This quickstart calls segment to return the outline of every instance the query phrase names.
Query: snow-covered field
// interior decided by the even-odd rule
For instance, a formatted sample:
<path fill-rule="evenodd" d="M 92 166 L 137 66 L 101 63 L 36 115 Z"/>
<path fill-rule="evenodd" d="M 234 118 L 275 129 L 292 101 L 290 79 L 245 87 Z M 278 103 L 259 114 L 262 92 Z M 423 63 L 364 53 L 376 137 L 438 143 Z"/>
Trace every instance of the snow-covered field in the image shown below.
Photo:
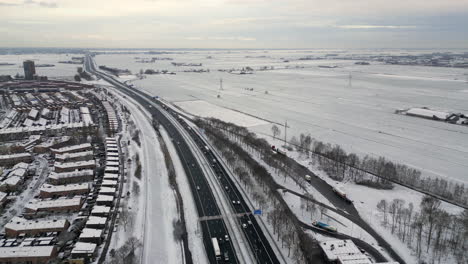
<path fill-rule="evenodd" d="M 129 69 L 135 74 L 141 69 L 164 69 L 176 71 L 177 75 L 148 75 L 145 79 L 132 81 L 136 87 L 175 103 L 187 111 L 204 116 L 220 116 L 229 121 L 247 125 L 255 132 L 271 134 L 270 125 L 262 120 L 268 120 L 280 123 L 289 122 L 288 137 L 302 133 L 308 133 L 321 141 L 340 144 L 348 151 L 364 155 L 383 156 L 422 170 L 423 174 L 448 177 L 467 182 L 466 171 L 468 167 L 468 128 L 434 121 L 394 114 L 395 109 L 424 106 L 447 111 L 468 113 L 468 99 L 466 70 L 460 69 L 414 66 L 383 65 L 375 62 L 368 66 L 355 64 L 350 60 L 324 60 L 300 61 L 296 59 L 309 55 L 319 55 L 321 52 L 291 51 L 240 51 L 236 52 L 218 51 L 188 51 L 184 53 L 159 55 L 149 54 L 96 55 L 98 65 Z M 239 75 L 216 71 L 220 69 L 241 68 L 247 66 L 256 69 L 263 66 L 274 67 L 281 70 L 258 71 L 254 74 Z M 174 61 L 157 61 L 153 63 L 137 63 L 135 57 L 172 57 Z M 262 118 L 261 122 L 245 124 L 244 119 L 238 116 L 239 111 Z M 170 62 L 202 63 L 202 67 L 174 67 Z M 210 69 L 210 73 L 187 73 L 182 70 L 194 68 Z M 321 68 L 317 65 L 334 65 L 338 68 Z M 223 90 L 219 91 L 220 79 L 223 79 Z M 237 110 L 225 112 L 219 107 Z M 280 58 L 289 59 L 287 63 Z M 297 65 L 305 68 L 293 68 Z M 288 64 L 291 69 L 284 69 Z"/>
<path fill-rule="evenodd" d="M 69 64 L 57 63 L 60 61 L 70 61 L 74 57 L 81 57 L 85 55 L 73 54 L 19 54 L 17 55 L 0 55 L 0 63 L 4 63 L 15 64 L 13 65 L 0 65 L 0 75 L 9 75 L 13 76 L 18 73 L 24 77 L 23 62 L 25 60 L 33 60 L 36 65 L 41 64 L 52 64 L 56 66 L 50 67 L 36 67 L 36 73 L 41 76 L 56 77 L 73 77 L 77 72 L 77 67 L 82 67 L 82 65 L 73 64 Z"/>

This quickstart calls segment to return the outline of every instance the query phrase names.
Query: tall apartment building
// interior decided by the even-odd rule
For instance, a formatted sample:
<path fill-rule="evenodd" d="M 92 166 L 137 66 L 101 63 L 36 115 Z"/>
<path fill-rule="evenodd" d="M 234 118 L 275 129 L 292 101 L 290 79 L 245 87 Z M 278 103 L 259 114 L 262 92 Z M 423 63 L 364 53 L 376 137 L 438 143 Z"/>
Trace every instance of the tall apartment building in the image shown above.
<path fill-rule="evenodd" d="M 28 80 L 32 80 L 34 79 L 34 75 L 36 74 L 34 61 L 30 60 L 27 60 L 23 62 L 24 71 L 25 75 L 25 79 Z"/>

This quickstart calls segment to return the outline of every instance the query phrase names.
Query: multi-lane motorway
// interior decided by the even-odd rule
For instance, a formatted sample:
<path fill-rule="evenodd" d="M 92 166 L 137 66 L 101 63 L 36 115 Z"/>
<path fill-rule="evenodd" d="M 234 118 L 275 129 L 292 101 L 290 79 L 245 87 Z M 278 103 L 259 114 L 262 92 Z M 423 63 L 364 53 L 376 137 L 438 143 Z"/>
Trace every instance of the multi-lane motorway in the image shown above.
<path fill-rule="evenodd" d="M 188 178 L 199 217 L 205 247 L 210 263 L 240 263 L 242 258 L 236 250 L 228 230 L 234 229 L 225 221 L 227 217 L 234 217 L 238 225 L 237 230 L 242 230 L 245 241 L 241 241 L 249 245 L 251 257 L 258 263 L 280 263 L 253 215 L 251 215 L 252 210 L 246 203 L 238 190 L 217 159 L 198 135 L 194 133 L 187 123 L 174 112 L 163 110 L 160 102 L 155 100 L 150 96 L 121 83 L 112 76 L 96 70 L 91 56 L 87 54 L 85 62 L 85 69 L 90 72 L 109 82 L 122 92 L 133 98 L 145 108 L 166 130 L 172 139 Z M 213 184 L 220 184 L 224 192 L 224 197 L 232 207 L 230 211 L 234 211 L 236 215 L 223 215 L 218 205 L 221 201 L 217 201 L 212 189 Z M 216 257 L 211 238 L 218 238 L 221 255 Z M 207 178 L 211 172 L 218 178 L 216 183 L 211 182 L 211 187 Z M 209 169 L 201 167 L 203 162 L 211 165 Z M 200 150 L 194 150 L 195 145 Z"/>

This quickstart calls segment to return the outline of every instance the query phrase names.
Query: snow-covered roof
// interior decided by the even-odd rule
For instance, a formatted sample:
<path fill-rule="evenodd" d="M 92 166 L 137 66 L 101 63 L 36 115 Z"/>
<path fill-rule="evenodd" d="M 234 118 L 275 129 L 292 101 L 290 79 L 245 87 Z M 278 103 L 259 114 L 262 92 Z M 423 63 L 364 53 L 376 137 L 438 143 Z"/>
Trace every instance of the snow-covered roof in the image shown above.
<path fill-rule="evenodd" d="M 7 185 L 11 186 L 15 186 L 19 184 L 22 180 L 24 178 L 17 176 L 11 176 L 1 182 L 0 181 L 0 186 Z"/>
<path fill-rule="evenodd" d="M 116 188 L 110 187 L 101 187 L 100 191 L 99 189 L 99 194 L 112 194 L 116 193 Z"/>
<path fill-rule="evenodd" d="M 105 172 L 117 173 L 119 172 L 119 168 L 117 167 L 110 167 L 106 166 L 105 168 Z"/>
<path fill-rule="evenodd" d="M 24 162 L 20 162 L 20 163 L 15 164 L 12 169 L 27 169 L 29 166 L 29 164 Z"/>
<path fill-rule="evenodd" d="M 66 219 L 59 219 L 37 220 L 28 220 L 23 218 L 15 217 L 11 220 L 5 225 L 5 229 L 6 228 L 19 231 L 31 230 L 46 229 L 56 229 L 65 228 L 68 222 Z"/>
<path fill-rule="evenodd" d="M 55 152 L 60 153 L 64 153 L 68 152 L 73 151 L 84 149 L 88 149 L 92 147 L 93 146 L 89 143 L 85 143 L 83 144 L 75 145 L 64 147 L 57 149 L 51 149 Z"/>
<path fill-rule="evenodd" d="M 81 152 L 69 153 L 59 154 L 55 155 L 56 159 L 62 160 L 76 158 L 89 156 L 93 156 L 93 152 L 91 151 L 83 151 Z"/>
<path fill-rule="evenodd" d="M 64 163 L 60 162 L 56 162 L 54 163 L 54 167 L 59 168 L 71 168 L 87 166 L 91 166 L 95 165 L 95 161 L 93 160 L 90 160 L 86 161 L 68 162 Z"/>
<path fill-rule="evenodd" d="M 55 193 L 56 192 L 66 192 L 82 190 L 89 190 L 89 183 L 78 183 L 78 184 L 58 185 L 43 184 L 40 189 L 41 192 Z"/>
<path fill-rule="evenodd" d="M 106 162 L 106 167 L 119 167 L 119 164 L 121 163 L 114 161 L 108 161 L 110 162 Z"/>
<path fill-rule="evenodd" d="M 36 119 L 37 115 L 38 117 L 39 112 L 38 110 L 33 108 L 34 109 L 31 109 L 28 115 L 28 117 L 33 118 L 31 119 Z"/>
<path fill-rule="evenodd" d="M 27 172 L 27 170 L 23 168 L 18 168 L 13 170 L 7 175 L 10 177 L 16 176 L 21 177 L 21 178 L 25 176 Z"/>
<path fill-rule="evenodd" d="M 95 252 L 97 245 L 93 243 L 77 242 L 74 247 L 71 253 L 74 254 L 91 254 Z"/>
<path fill-rule="evenodd" d="M 80 112 L 80 113 L 85 114 L 90 114 L 89 108 L 87 107 L 81 107 L 79 108 Z"/>
<path fill-rule="evenodd" d="M 117 181 L 113 180 L 103 180 L 101 185 L 104 186 L 115 186 L 119 183 Z"/>
<path fill-rule="evenodd" d="M 29 127 L 33 126 L 34 122 L 34 121 L 30 119 L 26 119 L 23 123 L 23 124 L 25 127 Z"/>
<path fill-rule="evenodd" d="M 106 152 L 106 156 L 109 157 L 119 157 L 119 154 L 114 152 L 108 152 L 110 151 Z"/>
<path fill-rule="evenodd" d="M 84 126 L 85 126 L 83 122 L 79 122 L 77 123 L 57 124 L 52 124 L 44 126 L 40 126 L 32 127 L 31 126 L 25 127 L 15 127 L 0 129 L 0 134 L 10 134 L 26 132 L 38 132 L 48 130 L 60 130 L 65 129 L 80 128 Z"/>
<path fill-rule="evenodd" d="M 105 225 L 107 221 L 107 219 L 106 217 L 90 216 L 87 221 L 86 224 L 87 225 Z"/>
<path fill-rule="evenodd" d="M 84 228 L 79 238 L 98 238 L 102 236 L 103 230 L 101 229 L 88 228 Z"/>
<path fill-rule="evenodd" d="M 90 114 L 86 114 L 82 113 L 81 115 L 82 121 L 83 122 L 85 126 L 91 125 L 95 122 L 93 122 Z"/>
<path fill-rule="evenodd" d="M 41 114 L 42 116 L 46 116 L 50 114 L 50 110 L 47 108 L 43 108 Z"/>
<path fill-rule="evenodd" d="M 106 156 L 106 161 L 120 161 L 120 158 L 117 156 L 108 156 L 107 158 Z"/>
<path fill-rule="evenodd" d="M 47 125 L 47 121 L 48 123 L 47 119 L 43 118 L 41 118 L 35 123 L 41 126 L 43 126 Z"/>
<path fill-rule="evenodd" d="M 39 209 L 52 208 L 56 208 L 81 205 L 81 197 L 77 196 L 76 196 L 72 198 L 57 199 L 53 200 L 32 200 L 24 207 L 30 209 L 35 211 Z"/>
<path fill-rule="evenodd" d="M 97 214 L 108 213 L 106 214 L 110 213 L 111 208 L 107 206 L 105 206 L 95 205 L 92 210 L 91 213 L 92 215 Z"/>
<path fill-rule="evenodd" d="M 54 172 L 50 173 L 49 178 L 56 179 L 62 179 L 76 177 L 86 176 L 90 176 L 94 175 L 94 171 L 92 170 L 82 170 L 80 171 L 66 172 L 62 173 L 58 173 Z"/>
<path fill-rule="evenodd" d="M 117 180 L 119 176 L 118 174 L 110 173 L 105 173 L 103 179 L 106 180 Z"/>
<path fill-rule="evenodd" d="M 53 246 L 19 246 L 15 247 L 0 247 L 0 259 L 5 258 L 22 258 L 26 257 L 30 258 L 35 257 L 47 257 L 52 256 L 55 247 Z"/>
<path fill-rule="evenodd" d="M 421 116 L 431 118 L 434 116 L 440 119 L 446 119 L 450 114 L 450 113 L 439 111 L 432 110 L 428 109 L 420 108 L 411 108 L 406 112 L 407 114 Z"/>
<path fill-rule="evenodd" d="M 102 194 L 98 195 L 98 196 L 96 200 L 98 202 L 113 202 L 114 200 L 114 196 L 112 195 L 105 195 Z"/>
<path fill-rule="evenodd" d="M 17 154 L 1 155 L 0 156 L 0 160 L 16 159 L 19 158 L 31 157 L 31 154 L 29 153 L 15 153 Z"/>
<path fill-rule="evenodd" d="M 329 261 L 335 261 L 340 260 L 342 264 L 356 264 L 355 260 L 359 260 L 359 264 L 370 264 L 372 263 L 359 249 L 352 241 L 353 240 L 333 240 L 321 242 L 319 244 L 323 251 Z"/>

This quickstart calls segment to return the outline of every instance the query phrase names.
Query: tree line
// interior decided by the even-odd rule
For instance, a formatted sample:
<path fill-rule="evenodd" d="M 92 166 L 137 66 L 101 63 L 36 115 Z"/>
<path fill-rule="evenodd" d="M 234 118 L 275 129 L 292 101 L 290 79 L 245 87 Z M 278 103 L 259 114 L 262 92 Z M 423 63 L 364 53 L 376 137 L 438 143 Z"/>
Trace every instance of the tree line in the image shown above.
<path fill-rule="evenodd" d="M 310 158 L 313 162 L 317 162 L 322 170 L 326 172 L 329 177 L 337 181 L 346 181 L 350 180 L 356 183 L 375 188 L 388 189 L 392 189 L 394 183 L 402 185 L 446 200 L 462 206 L 465 208 L 468 206 L 468 188 L 465 184 L 444 178 L 423 176 L 419 170 L 394 162 L 383 157 L 375 158 L 367 155 L 362 158 L 355 153 L 347 153 L 340 145 L 327 143 L 315 139 L 308 135 L 301 133 L 299 138 L 293 136 L 288 144 L 291 151 L 294 148 L 302 154 Z M 277 126 L 273 124 L 272 129 L 273 138 L 277 138 L 281 132 Z"/>
<path fill-rule="evenodd" d="M 441 201 L 431 196 L 425 196 L 422 200 L 420 206 L 420 210 L 415 210 L 413 203 L 409 203 L 406 207 L 404 199 L 396 199 L 389 201 L 383 199 L 377 204 L 377 208 L 383 216 L 381 224 L 388 229 L 404 243 L 416 253 L 417 258 L 421 261 L 424 259 L 430 260 L 430 263 L 445 263 L 447 258 L 451 256 L 455 259 L 456 263 L 467 263 L 468 257 L 466 239 L 468 236 L 468 210 L 464 210 L 458 215 L 451 214 L 440 208 Z"/>
<path fill-rule="evenodd" d="M 376 188 L 391 189 L 394 183 L 400 184 L 447 200 L 463 206 L 468 206 L 468 189 L 464 184 L 443 178 L 435 177 L 422 176 L 421 171 L 389 160 L 383 157 L 375 158 L 367 155 L 362 158 L 354 153 L 347 153 L 341 146 L 323 142 L 312 138 L 308 135 L 301 134 L 299 139 L 292 138 L 291 144 L 298 151 L 310 157 L 314 162 L 318 162 L 321 168 L 333 179 L 339 181 L 351 180 L 356 183 L 365 185 Z"/>
<path fill-rule="evenodd" d="M 273 177 L 264 166 L 263 166 L 245 149 L 246 145 L 240 141 L 241 137 L 237 137 L 226 133 L 215 126 L 209 121 L 205 121 L 200 119 L 195 121 L 197 125 L 205 131 L 205 134 L 216 148 L 220 152 L 227 164 L 239 180 L 239 181 L 256 203 L 257 207 L 267 212 L 266 214 L 268 223 L 273 227 L 273 234 L 276 238 L 276 240 L 281 242 L 281 246 L 288 249 L 288 256 L 294 259 L 295 263 L 313 263 L 319 253 L 317 241 L 303 231 L 296 216 L 290 209 L 282 197 L 277 191 L 278 186 Z"/>
<path fill-rule="evenodd" d="M 405 202 L 399 198 L 390 202 L 383 200 L 379 204 L 377 209 L 386 211 L 383 216 L 383 225 L 391 229 L 404 243 L 410 243 L 419 257 L 430 250 L 434 253 L 434 259 L 442 259 L 451 251 L 459 263 L 464 263 L 466 247 L 465 239 L 468 235 L 468 211 L 466 210 L 460 215 L 451 215 L 439 208 L 441 201 L 431 196 L 426 196 L 421 203 L 421 211 L 416 212 L 412 203 L 405 207 Z M 258 155 L 265 163 L 274 169 L 277 174 L 292 178 L 299 186 L 303 187 L 305 183 L 304 176 L 295 173 L 295 168 L 300 165 L 285 156 L 274 154 L 269 143 L 265 139 L 261 139 L 244 127 L 240 127 L 234 124 L 211 118 L 196 121 L 197 125 L 205 130 L 206 134 L 214 144 L 222 153 L 228 164 L 243 184 L 246 189 L 253 193 L 254 198 L 260 206 L 271 198 L 267 192 L 264 198 L 261 192 L 253 190 L 256 182 L 265 191 L 279 187 L 271 176 L 264 177 L 268 172 L 260 173 L 258 166 L 264 168 L 254 160 L 249 166 L 244 157 L 250 157 L 251 153 Z M 312 138 L 308 135 L 301 134 L 298 139 L 293 139 L 291 145 L 320 165 L 331 176 L 340 181 L 349 180 L 379 188 L 392 188 L 392 182 L 383 177 L 377 177 L 365 171 L 374 171 L 386 176 L 401 179 L 407 177 L 405 181 L 414 184 L 423 181 L 419 186 L 425 186 L 426 190 L 433 190 L 442 185 L 446 193 L 451 188 L 458 188 L 456 194 L 465 194 L 463 185 L 447 185 L 436 179 L 422 179 L 420 172 L 401 164 L 396 164 L 383 158 L 374 159 L 368 156 L 361 160 L 355 153 L 347 154 L 341 147 L 323 143 Z M 311 204 L 305 203 L 300 205 L 312 213 L 318 209 Z M 284 213 L 281 207 L 274 205 L 274 217 Z M 277 219 L 268 216 L 271 222 L 276 223 Z M 276 138 L 281 133 L 275 133 Z M 246 168 L 256 168 L 251 171 Z M 280 195 L 279 199 L 284 201 Z M 225 142 L 235 142 L 231 144 Z"/>

